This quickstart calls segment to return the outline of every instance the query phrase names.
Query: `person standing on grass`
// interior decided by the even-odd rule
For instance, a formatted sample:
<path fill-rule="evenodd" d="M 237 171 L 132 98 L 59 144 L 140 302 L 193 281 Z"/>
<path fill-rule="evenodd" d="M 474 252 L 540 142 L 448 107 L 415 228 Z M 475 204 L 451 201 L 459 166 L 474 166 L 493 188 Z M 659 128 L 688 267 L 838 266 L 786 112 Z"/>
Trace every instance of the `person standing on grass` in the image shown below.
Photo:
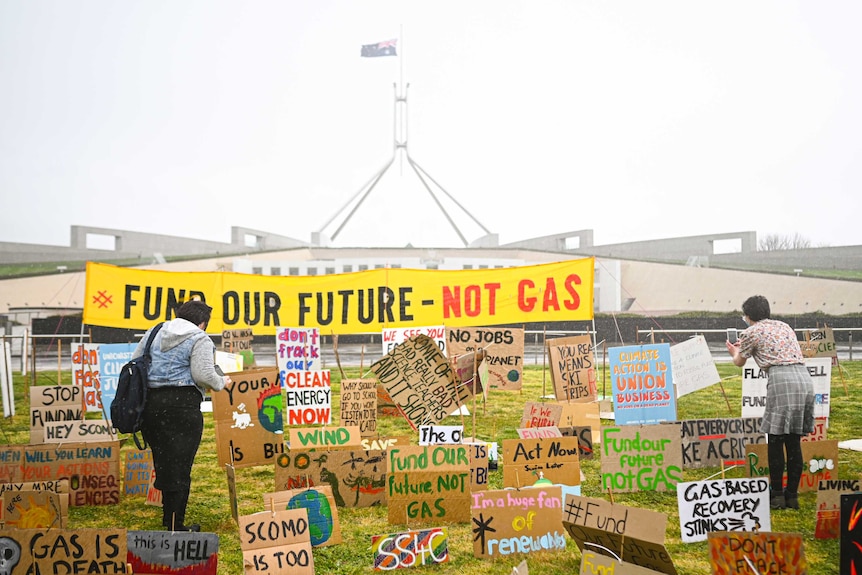
<path fill-rule="evenodd" d="M 200 524 L 185 525 L 185 517 L 191 484 L 191 472 L 196 454 L 201 442 L 204 423 L 200 407 L 207 388 L 217 392 L 231 383 L 230 377 L 222 374 L 215 366 L 215 345 L 205 332 L 213 309 L 201 300 L 191 300 L 182 304 L 176 311 L 177 318 L 167 322 L 156 335 L 151 350 L 152 363 L 148 373 L 148 392 L 141 432 L 152 450 L 155 473 L 155 487 L 162 492 L 163 512 L 163 528 L 173 531 L 200 531 Z M 137 357 L 143 354 L 151 329 L 143 337 L 132 356 Z"/>
<path fill-rule="evenodd" d="M 786 323 L 771 319 L 769 302 L 764 296 L 756 295 L 748 298 L 742 305 L 743 320 L 749 327 L 741 332 L 736 343 L 726 342 L 726 347 L 735 366 L 742 367 L 750 356 L 767 375 L 767 393 L 765 410 L 760 431 L 767 434 L 770 481 L 770 508 L 775 509 L 791 508 L 798 509 L 798 489 L 803 469 L 801 442 L 802 437 L 814 431 L 814 397 L 813 382 L 805 365 L 802 351 L 793 329 Z M 781 488 L 786 462 L 787 484 L 782 493 Z"/>

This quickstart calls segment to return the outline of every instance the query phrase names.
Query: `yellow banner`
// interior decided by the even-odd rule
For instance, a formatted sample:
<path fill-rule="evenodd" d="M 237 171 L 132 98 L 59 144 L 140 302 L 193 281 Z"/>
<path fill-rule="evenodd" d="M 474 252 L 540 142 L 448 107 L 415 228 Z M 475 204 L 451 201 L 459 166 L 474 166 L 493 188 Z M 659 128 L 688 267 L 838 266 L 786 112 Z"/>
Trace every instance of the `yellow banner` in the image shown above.
<path fill-rule="evenodd" d="M 353 273 L 318 276 L 267 276 L 222 272 L 172 272 L 119 267 L 91 262 L 87 264 L 83 322 L 90 325 L 146 330 L 155 323 L 175 317 L 174 310 L 181 302 L 194 298 L 201 299 L 214 308 L 208 328 L 209 333 L 220 333 L 225 329 L 251 328 L 258 335 L 275 335 L 277 327 L 318 327 L 322 334 L 375 333 L 385 328 L 434 325 L 461 327 L 519 323 L 588 320 L 593 318 L 594 257 L 532 266 L 458 271 L 395 269 L 377 269 Z"/>

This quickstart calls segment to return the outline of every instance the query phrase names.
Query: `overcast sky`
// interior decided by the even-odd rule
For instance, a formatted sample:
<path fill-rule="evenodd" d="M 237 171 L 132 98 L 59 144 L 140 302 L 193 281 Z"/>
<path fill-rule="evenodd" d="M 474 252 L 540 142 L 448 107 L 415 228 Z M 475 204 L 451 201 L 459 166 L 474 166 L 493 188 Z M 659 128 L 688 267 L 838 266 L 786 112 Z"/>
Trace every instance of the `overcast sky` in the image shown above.
<path fill-rule="evenodd" d="M 99 226 L 228 242 L 231 226 L 244 226 L 309 241 L 314 231 L 333 235 L 347 213 L 325 225 L 393 156 L 393 86 L 408 84 L 408 155 L 465 209 L 446 202 L 443 207 L 468 242 L 486 233 L 466 213 L 504 242 L 591 228 L 597 244 L 747 230 L 789 236 L 797 233 L 817 245 L 862 245 L 862 148 L 861 3 L 855 0 L 664 1 L 500 0 L 373 1 L 0 0 L 0 241 L 69 245 L 69 225 Z M 336 246 L 460 246 L 462 241 L 399 153 L 394 163 L 336 236 Z M 397 38 L 398 57 L 362 58 L 361 45 Z"/>

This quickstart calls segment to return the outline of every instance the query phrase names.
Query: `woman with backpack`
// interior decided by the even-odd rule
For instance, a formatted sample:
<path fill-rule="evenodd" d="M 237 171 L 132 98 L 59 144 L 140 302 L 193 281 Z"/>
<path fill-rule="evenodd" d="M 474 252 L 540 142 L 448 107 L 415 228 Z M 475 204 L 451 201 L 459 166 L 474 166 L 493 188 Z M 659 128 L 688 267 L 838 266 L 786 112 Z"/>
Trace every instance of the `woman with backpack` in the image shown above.
<path fill-rule="evenodd" d="M 173 531 L 201 531 L 198 524 L 185 525 L 185 514 L 190 492 L 192 466 L 201 441 L 204 423 L 200 407 L 207 390 L 220 391 L 232 381 L 215 367 L 215 345 L 205 332 L 213 309 L 202 301 L 192 300 L 184 303 L 176 310 L 176 318 L 165 323 L 155 336 L 150 352 L 152 360 L 148 373 L 148 391 L 141 430 L 144 439 L 152 449 L 155 472 L 154 485 L 162 494 L 164 528 Z M 132 356 L 137 357 L 143 354 L 152 328 L 143 337 Z"/>

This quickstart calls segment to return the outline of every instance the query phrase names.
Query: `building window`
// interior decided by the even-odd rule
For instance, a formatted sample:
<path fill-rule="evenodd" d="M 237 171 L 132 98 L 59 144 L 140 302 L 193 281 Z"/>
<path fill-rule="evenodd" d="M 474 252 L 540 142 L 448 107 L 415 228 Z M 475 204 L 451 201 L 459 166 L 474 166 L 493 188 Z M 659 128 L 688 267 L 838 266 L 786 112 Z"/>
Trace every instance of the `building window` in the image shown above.
<path fill-rule="evenodd" d="M 376 269 L 380 269 L 384 268 L 384 265 L 382 264 L 375 264 L 374 268 Z"/>
<path fill-rule="evenodd" d="M 259 275 L 263 274 L 262 273 L 262 267 L 252 267 L 252 274 Z"/>
<path fill-rule="evenodd" d="M 327 275 L 331 275 L 335 274 L 335 268 L 333 267 L 326 267 L 325 270 L 325 274 Z"/>
<path fill-rule="evenodd" d="M 369 269 L 368 265 L 360 264 L 358 267 L 358 271 L 366 271 Z"/>
<path fill-rule="evenodd" d="M 311 276 L 316 276 L 318 272 L 317 268 L 315 267 L 309 267 L 307 270 L 306 275 Z"/>
<path fill-rule="evenodd" d="M 271 267 L 270 271 L 270 275 L 275 276 L 280 276 L 281 274 L 281 268 L 279 267 Z"/>
<path fill-rule="evenodd" d="M 426 269 L 433 270 L 435 270 L 439 269 L 439 265 L 435 263 L 433 264 L 428 264 L 426 265 Z"/>
<path fill-rule="evenodd" d="M 478 265 L 479 269 L 488 269 L 488 265 L 482 264 Z"/>
<path fill-rule="evenodd" d="M 393 269 L 399 269 L 403 266 L 400 264 L 391 264 L 390 268 L 391 267 Z"/>
<path fill-rule="evenodd" d="M 468 270 L 473 269 L 473 265 L 469 264 L 464 264 L 463 267 L 463 269 Z"/>
<path fill-rule="evenodd" d="M 349 264 L 345 264 L 343 267 L 343 272 L 345 273 L 349 273 L 353 271 L 353 266 Z"/>
<path fill-rule="evenodd" d="M 288 272 L 290 276 L 298 276 L 299 274 L 299 268 L 297 267 L 289 267 L 289 272 Z"/>

